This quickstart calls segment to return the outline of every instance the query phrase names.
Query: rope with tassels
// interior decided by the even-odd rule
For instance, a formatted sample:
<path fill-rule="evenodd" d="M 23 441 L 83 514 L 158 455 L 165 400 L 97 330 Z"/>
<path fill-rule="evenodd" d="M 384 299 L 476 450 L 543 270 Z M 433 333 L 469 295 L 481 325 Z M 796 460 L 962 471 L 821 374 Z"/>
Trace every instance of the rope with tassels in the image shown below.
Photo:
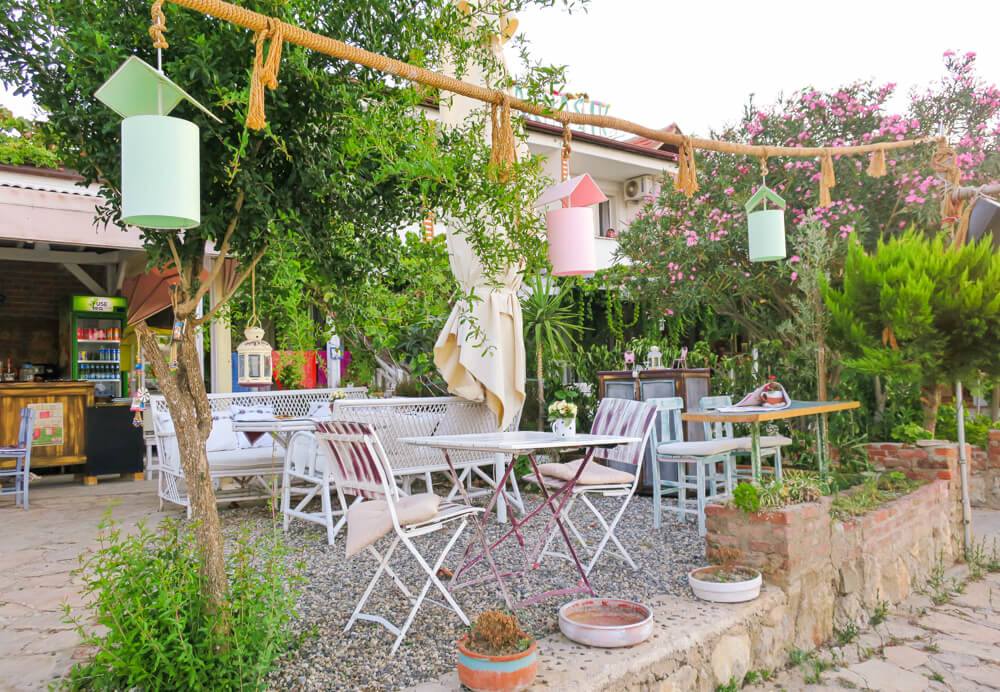
<path fill-rule="evenodd" d="M 563 138 L 561 152 L 561 180 L 564 181 L 568 180 L 570 176 L 570 163 L 571 153 L 572 131 L 568 123 L 563 123 L 562 138 Z"/>
<path fill-rule="evenodd" d="M 831 202 L 830 188 L 836 186 L 836 179 L 834 170 L 832 154 L 830 150 L 825 150 L 821 157 L 820 197 L 820 206 L 825 207 L 830 206 Z"/>
<path fill-rule="evenodd" d="M 165 16 L 162 7 L 164 0 L 155 0 L 152 5 L 151 10 L 151 14 L 153 22 L 149 28 L 148 32 L 153 41 L 154 48 L 160 50 L 169 48 L 169 45 L 165 38 L 164 33 L 167 29 L 165 23 Z"/>
<path fill-rule="evenodd" d="M 514 137 L 510 126 L 510 110 L 543 117 L 554 118 L 564 125 L 585 125 L 621 131 L 676 147 L 679 152 L 679 169 L 676 187 L 690 197 L 698 188 L 694 149 L 759 157 L 764 156 L 821 157 L 824 163 L 821 178 L 821 197 L 829 201 L 829 189 L 835 185 L 831 153 L 835 151 L 839 155 L 873 154 L 872 171 L 879 171 L 876 159 L 880 157 L 884 166 L 885 152 L 937 141 L 938 137 L 931 137 L 870 144 L 832 147 L 769 147 L 685 136 L 679 133 L 649 128 L 625 119 L 608 116 L 561 111 L 554 115 L 548 107 L 513 97 L 503 91 L 473 84 L 341 42 L 221 0 L 156 0 L 153 4 L 154 26 L 149 29 L 157 47 L 167 47 L 163 35 L 165 28 L 161 6 L 165 1 L 204 13 L 255 31 L 255 56 L 247 124 L 256 129 L 266 126 L 263 106 L 264 86 L 274 89 L 277 85 L 277 72 L 282 42 L 286 41 L 401 78 L 491 104 L 494 139 L 494 151 L 490 158 L 502 178 L 509 176 L 508 165 L 514 161 Z M 263 41 L 269 37 L 272 43 L 266 62 L 263 58 Z"/>
<path fill-rule="evenodd" d="M 511 119 L 510 96 L 505 93 L 500 105 L 493 104 L 491 108 L 491 150 L 490 167 L 497 179 L 502 182 L 508 182 L 510 175 L 510 168 L 516 161 L 516 144 L 513 132 Z"/>
<path fill-rule="evenodd" d="M 284 23 L 276 19 L 268 18 L 268 26 L 263 30 L 257 32 L 254 39 L 255 51 L 248 103 L 247 126 L 252 129 L 259 130 L 266 126 L 264 103 L 264 87 L 274 90 L 278 86 L 277 75 L 280 63 L 283 39 L 283 29 Z M 270 46 L 266 61 L 263 59 L 264 41 L 270 38 Z"/>
<path fill-rule="evenodd" d="M 965 243 L 973 204 L 966 200 L 957 198 L 953 193 L 958 188 L 961 181 L 962 171 L 957 162 L 957 154 L 948 143 L 946 139 L 942 137 L 938 142 L 938 147 L 931 158 L 931 167 L 944 183 L 941 202 L 941 212 L 942 221 L 946 223 L 957 223 L 953 235 L 953 241 L 954 247 L 962 247 Z"/>

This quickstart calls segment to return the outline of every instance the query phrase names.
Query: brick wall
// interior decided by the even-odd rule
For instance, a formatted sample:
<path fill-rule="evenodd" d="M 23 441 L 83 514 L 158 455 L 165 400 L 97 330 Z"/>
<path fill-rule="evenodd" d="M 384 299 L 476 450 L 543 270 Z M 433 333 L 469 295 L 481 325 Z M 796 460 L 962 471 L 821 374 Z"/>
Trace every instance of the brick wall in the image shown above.
<path fill-rule="evenodd" d="M 846 621 L 862 622 L 882 600 L 896 604 L 925 582 L 938 559 L 949 563 L 956 555 L 953 533 L 961 540 L 960 524 L 956 528 L 953 510 L 956 504 L 950 491 L 951 478 L 935 478 L 939 474 L 949 474 L 947 455 L 933 455 L 923 460 L 932 467 L 917 472 L 935 476 L 931 482 L 873 512 L 847 522 L 834 521 L 830 514 L 831 499 L 749 514 L 729 505 L 712 505 L 706 508 L 707 550 L 710 559 L 721 546 L 741 550 L 744 564 L 760 569 L 768 582 L 782 588 L 788 597 L 788 616 L 795 646 L 809 649 L 832 637 L 834 624 Z M 904 457 L 905 464 L 916 460 Z"/>
<path fill-rule="evenodd" d="M 0 359 L 5 369 L 7 358 L 11 358 L 15 368 L 24 363 L 59 363 L 59 312 L 66 304 L 70 295 L 88 295 L 93 293 L 84 286 L 60 264 L 23 262 L 0 260 L 0 294 L 7 297 L 0 307 Z M 86 268 L 101 284 L 103 279 L 97 279 L 97 270 Z"/>

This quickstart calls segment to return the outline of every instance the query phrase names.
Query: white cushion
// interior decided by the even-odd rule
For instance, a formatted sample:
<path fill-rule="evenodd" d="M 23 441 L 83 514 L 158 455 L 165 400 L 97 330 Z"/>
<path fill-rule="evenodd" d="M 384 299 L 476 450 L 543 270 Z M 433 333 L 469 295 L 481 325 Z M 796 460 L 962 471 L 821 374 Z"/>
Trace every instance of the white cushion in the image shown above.
<path fill-rule="evenodd" d="M 170 435 L 174 434 L 175 431 L 173 422 L 169 412 L 167 411 L 154 413 L 154 432 L 159 434 Z"/>
<path fill-rule="evenodd" d="M 384 500 L 366 500 L 351 506 L 347 513 L 347 526 L 346 555 L 350 557 L 360 552 L 383 536 L 392 531 L 393 527 L 388 503 Z M 441 499 L 431 492 L 421 494 L 401 497 L 395 504 L 398 521 L 401 526 L 423 522 L 433 518 L 437 515 Z"/>
<path fill-rule="evenodd" d="M 233 427 L 233 418 L 229 411 L 220 411 L 212 414 L 212 429 L 206 444 L 206 450 L 209 452 L 217 452 L 221 451 L 234 450 L 239 448 L 239 441 Z"/>
<path fill-rule="evenodd" d="M 233 420 L 238 421 L 249 421 L 270 420 L 275 418 L 274 410 L 272 405 L 257 405 L 253 406 L 234 406 L 230 409 Z"/>
<path fill-rule="evenodd" d="M 791 439 L 781 435 L 773 436 L 760 436 L 760 444 L 761 448 L 771 448 L 789 445 L 793 442 Z M 737 450 L 741 451 L 749 451 L 751 448 L 751 437 L 740 437 L 734 439 L 738 444 Z"/>
<path fill-rule="evenodd" d="M 332 407 L 330 401 L 312 401 L 309 405 L 306 415 L 309 418 L 318 418 L 326 420 L 330 420 L 332 417 Z"/>
<path fill-rule="evenodd" d="M 635 478 L 633 474 L 604 466 L 592 460 L 585 467 L 576 484 L 585 485 L 631 484 Z M 564 481 L 570 481 L 576 474 L 583 460 L 577 459 L 566 463 L 545 463 L 538 466 L 539 474 Z"/>
<path fill-rule="evenodd" d="M 675 456 L 711 456 L 736 450 L 738 445 L 734 439 L 717 439 L 719 440 L 678 442 L 669 442 L 660 444 L 657 448 L 657 454 Z"/>
<path fill-rule="evenodd" d="M 249 450 L 236 449 L 208 453 L 209 468 L 213 471 L 228 469 L 269 469 L 273 467 L 278 470 L 283 469 L 283 453 L 272 453 L 268 450 Z"/>

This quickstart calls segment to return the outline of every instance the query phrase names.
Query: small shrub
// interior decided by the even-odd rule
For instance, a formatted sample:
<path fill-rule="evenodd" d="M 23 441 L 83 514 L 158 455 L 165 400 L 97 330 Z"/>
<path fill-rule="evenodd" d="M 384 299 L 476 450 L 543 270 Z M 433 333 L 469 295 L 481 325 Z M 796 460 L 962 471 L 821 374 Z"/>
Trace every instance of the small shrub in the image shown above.
<path fill-rule="evenodd" d="M 886 503 L 910 492 L 921 485 L 921 482 L 908 479 L 900 472 L 891 472 L 869 477 L 855 490 L 848 494 L 840 494 L 833 499 L 830 512 L 833 519 L 843 521 L 862 515 L 882 506 Z"/>
<path fill-rule="evenodd" d="M 879 602 L 870 616 L 869 623 L 872 627 L 876 627 L 886 621 L 888 615 L 889 603 L 883 600 Z"/>
<path fill-rule="evenodd" d="M 733 496 L 733 504 L 747 513 L 758 511 L 760 507 L 760 500 L 757 487 L 751 483 L 741 483 L 734 489 Z"/>
<path fill-rule="evenodd" d="M 534 640 L 522 630 L 515 615 L 504 613 L 498 610 L 488 610 L 481 614 L 474 623 L 471 630 L 468 645 L 469 650 L 485 655 L 498 656 L 511 655 L 526 650 Z"/>
<path fill-rule="evenodd" d="M 286 559 L 291 554 L 277 531 L 251 537 L 248 531 L 238 536 L 226 563 L 230 589 L 224 612 L 212 612 L 200 591 L 199 558 L 192 529 L 167 518 L 154 533 L 141 523 L 137 533 L 123 533 L 108 508 L 100 525 L 99 548 L 82 564 L 83 593 L 99 624 L 108 629 L 105 635 L 94 634 L 86 617 L 70 618 L 67 606 L 67 621 L 75 625 L 85 645 L 96 648 L 93 660 L 76 665 L 63 685 L 71 689 L 108 690 L 232 689 L 263 690 L 274 660 L 288 647 L 291 637 L 288 627 L 301 580 L 299 567 L 290 571 Z"/>
<path fill-rule="evenodd" d="M 737 692 L 741 689 L 741 685 L 737 681 L 735 677 L 731 677 L 729 681 L 725 684 L 720 684 L 715 687 L 715 692 Z"/>
<path fill-rule="evenodd" d="M 834 632 L 839 646 L 843 646 L 853 641 L 858 636 L 858 627 L 852 622 L 848 622 L 846 626 L 842 629 L 834 628 Z"/>
<path fill-rule="evenodd" d="M 927 429 L 916 423 L 910 423 L 900 424 L 892 428 L 890 435 L 893 441 L 911 444 L 919 440 L 933 438 L 933 434 Z"/>

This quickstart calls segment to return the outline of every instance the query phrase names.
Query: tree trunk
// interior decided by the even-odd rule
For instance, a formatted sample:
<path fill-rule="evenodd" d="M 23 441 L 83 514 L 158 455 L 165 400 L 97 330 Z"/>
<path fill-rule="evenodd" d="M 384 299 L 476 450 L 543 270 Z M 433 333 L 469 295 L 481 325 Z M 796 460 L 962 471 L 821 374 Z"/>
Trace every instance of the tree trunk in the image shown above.
<path fill-rule="evenodd" d="M 994 385 L 992 392 L 990 413 L 990 417 L 993 422 L 997 422 L 1000 417 L 1000 383 Z"/>
<path fill-rule="evenodd" d="M 537 392 L 538 410 L 537 427 L 538 431 L 543 431 L 545 411 L 544 402 L 544 383 L 543 360 L 543 352 L 540 339 L 536 349 Z"/>
<path fill-rule="evenodd" d="M 874 392 L 876 408 L 873 418 L 876 423 L 880 423 L 883 419 L 887 401 L 887 396 L 883 389 L 880 376 L 876 375 L 874 381 Z"/>
<path fill-rule="evenodd" d="M 817 393 L 819 401 L 827 401 L 827 378 L 826 353 L 822 329 L 817 335 L 818 339 L 817 350 Z"/>
<path fill-rule="evenodd" d="M 167 403 L 175 428 L 201 562 L 202 591 L 210 608 L 221 610 L 228 591 L 221 527 L 215 495 L 210 476 L 205 444 L 211 432 L 212 422 L 211 411 L 197 354 L 195 329 L 188 319 L 183 330 L 183 340 L 178 343 L 176 372 L 172 372 L 160 351 L 154 336 L 144 321 L 135 326 L 146 357 L 152 366 Z M 221 627 L 227 626 L 223 620 Z"/>
<path fill-rule="evenodd" d="M 924 427 L 932 433 L 935 433 L 937 412 L 941 402 L 943 386 L 936 384 L 924 386 L 922 389 L 921 401 L 923 405 L 924 417 Z"/>

